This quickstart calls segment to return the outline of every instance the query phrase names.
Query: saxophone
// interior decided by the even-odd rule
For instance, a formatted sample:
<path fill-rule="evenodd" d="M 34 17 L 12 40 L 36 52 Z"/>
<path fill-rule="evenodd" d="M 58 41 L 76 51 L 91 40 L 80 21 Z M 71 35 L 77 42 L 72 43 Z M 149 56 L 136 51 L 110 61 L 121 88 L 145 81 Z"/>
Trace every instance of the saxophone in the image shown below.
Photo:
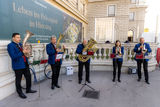
<path fill-rule="evenodd" d="M 96 45 L 97 43 L 92 37 L 87 44 L 82 51 L 82 52 L 86 52 L 88 50 L 92 50 L 94 53 L 99 49 L 95 47 L 95 43 Z M 88 59 L 92 56 L 90 55 L 84 55 L 80 54 L 79 53 L 78 58 L 81 62 L 86 62 L 88 60 L 90 60 Z"/>
<path fill-rule="evenodd" d="M 31 52 L 32 48 L 31 45 L 27 44 L 28 39 L 33 35 L 34 35 L 34 34 L 27 30 L 26 33 L 26 35 L 24 39 L 23 40 L 23 46 L 22 44 L 23 48 L 24 49 L 29 50 L 29 53 L 28 53 L 23 54 L 27 57 L 30 57 L 31 56 Z"/>

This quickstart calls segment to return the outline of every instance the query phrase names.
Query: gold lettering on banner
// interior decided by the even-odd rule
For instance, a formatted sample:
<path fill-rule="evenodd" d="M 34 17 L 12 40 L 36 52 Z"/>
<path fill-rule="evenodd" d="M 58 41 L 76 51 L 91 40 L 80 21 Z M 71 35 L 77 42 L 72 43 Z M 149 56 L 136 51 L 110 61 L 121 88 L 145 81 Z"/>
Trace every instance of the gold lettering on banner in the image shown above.
<path fill-rule="evenodd" d="M 31 27 L 35 28 L 35 23 L 34 22 L 30 20 L 29 23 L 29 27 Z"/>
<path fill-rule="evenodd" d="M 22 5 L 21 6 L 17 6 L 15 2 L 12 3 L 13 8 L 13 12 L 18 14 L 22 14 L 30 17 L 35 19 L 35 21 L 31 20 L 29 20 L 28 24 L 29 22 L 29 27 L 41 29 L 47 30 L 51 31 L 52 29 L 53 28 L 49 25 L 45 23 L 45 25 L 43 21 L 44 21 L 54 24 L 58 24 L 58 20 L 57 20 L 53 18 L 48 17 L 47 15 L 43 13 L 39 13 L 35 11 L 30 10 L 26 8 Z"/>

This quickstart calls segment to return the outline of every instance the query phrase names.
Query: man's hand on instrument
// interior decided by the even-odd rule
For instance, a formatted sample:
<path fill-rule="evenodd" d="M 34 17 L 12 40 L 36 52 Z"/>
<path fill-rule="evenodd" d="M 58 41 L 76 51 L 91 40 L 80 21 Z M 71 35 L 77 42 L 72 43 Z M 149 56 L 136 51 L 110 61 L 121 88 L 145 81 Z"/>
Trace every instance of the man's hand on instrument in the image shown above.
<path fill-rule="evenodd" d="M 61 52 L 61 49 L 57 48 L 59 49 L 56 49 L 57 52 Z"/>
<path fill-rule="evenodd" d="M 92 48 L 90 51 L 89 49 L 89 52 L 93 52 Z"/>
<path fill-rule="evenodd" d="M 87 55 L 87 52 L 82 52 L 82 55 Z"/>
<path fill-rule="evenodd" d="M 143 46 L 138 47 L 141 49 L 143 49 Z"/>
<path fill-rule="evenodd" d="M 142 50 L 143 48 L 143 46 L 140 46 L 138 49 L 138 51 Z"/>
<path fill-rule="evenodd" d="M 29 53 L 30 53 L 30 50 L 29 49 L 25 47 L 23 50 L 23 52 L 24 54 Z"/>
<path fill-rule="evenodd" d="M 145 49 L 141 51 L 143 52 L 141 53 L 146 53 L 147 51 L 147 49 Z"/>

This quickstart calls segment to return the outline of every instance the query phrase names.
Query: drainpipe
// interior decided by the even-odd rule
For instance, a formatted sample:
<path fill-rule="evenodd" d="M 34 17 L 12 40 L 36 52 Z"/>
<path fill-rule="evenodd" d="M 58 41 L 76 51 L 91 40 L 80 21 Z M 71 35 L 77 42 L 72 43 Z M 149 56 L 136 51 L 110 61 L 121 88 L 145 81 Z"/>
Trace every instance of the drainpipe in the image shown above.
<path fill-rule="evenodd" d="M 157 15 L 156 23 L 156 27 L 155 38 L 155 43 L 158 43 L 158 34 L 159 22 L 159 15 Z"/>

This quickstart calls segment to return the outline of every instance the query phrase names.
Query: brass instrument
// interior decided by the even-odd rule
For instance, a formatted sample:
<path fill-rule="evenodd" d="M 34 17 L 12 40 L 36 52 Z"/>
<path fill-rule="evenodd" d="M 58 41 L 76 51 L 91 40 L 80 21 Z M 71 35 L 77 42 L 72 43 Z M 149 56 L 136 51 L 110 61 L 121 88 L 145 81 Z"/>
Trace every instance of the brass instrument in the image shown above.
<path fill-rule="evenodd" d="M 140 45 L 144 48 L 142 48 L 142 52 L 143 54 L 147 52 L 147 51 L 144 44 L 142 44 Z"/>
<path fill-rule="evenodd" d="M 64 37 L 64 35 L 62 34 L 60 34 L 56 44 L 56 49 L 59 49 L 57 48 L 61 49 L 61 52 L 64 52 L 64 48 L 62 48 L 61 44 L 60 46 L 60 42 Z"/>
<path fill-rule="evenodd" d="M 32 48 L 31 45 L 27 44 L 28 39 L 33 35 L 34 35 L 34 34 L 27 30 L 26 33 L 26 35 L 24 39 L 23 40 L 23 46 L 22 44 L 23 48 L 24 49 L 29 50 L 29 53 L 25 53 L 23 54 L 27 57 L 30 57 L 31 56 L 31 52 Z"/>
<path fill-rule="evenodd" d="M 97 43 L 92 37 L 87 44 L 82 51 L 82 52 L 86 52 L 88 49 L 90 51 L 91 49 L 94 53 L 95 52 L 99 49 L 95 47 L 95 43 L 96 45 Z M 80 54 L 79 53 L 78 58 L 81 62 L 86 62 L 88 60 L 90 60 L 88 59 L 92 56 L 90 55 L 84 55 Z"/>

